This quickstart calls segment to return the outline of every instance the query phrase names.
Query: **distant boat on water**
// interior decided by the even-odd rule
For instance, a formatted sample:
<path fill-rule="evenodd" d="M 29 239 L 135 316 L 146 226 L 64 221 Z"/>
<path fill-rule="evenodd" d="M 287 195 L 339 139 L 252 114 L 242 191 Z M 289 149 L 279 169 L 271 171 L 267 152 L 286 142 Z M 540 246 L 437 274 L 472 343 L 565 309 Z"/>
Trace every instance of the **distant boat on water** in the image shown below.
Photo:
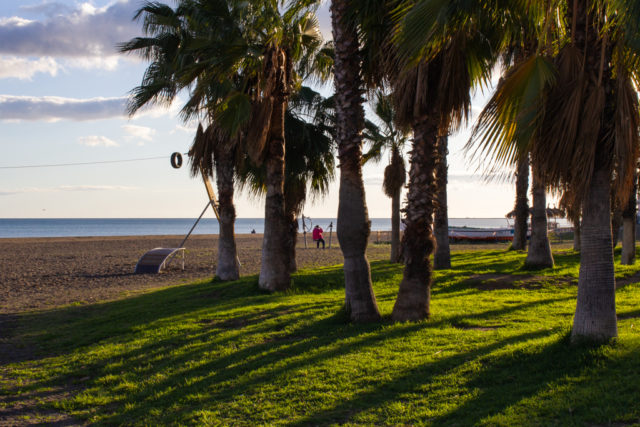
<path fill-rule="evenodd" d="M 460 227 L 449 227 L 449 239 L 452 241 L 472 241 L 493 242 L 512 241 L 514 236 L 514 228 L 482 228 Z"/>

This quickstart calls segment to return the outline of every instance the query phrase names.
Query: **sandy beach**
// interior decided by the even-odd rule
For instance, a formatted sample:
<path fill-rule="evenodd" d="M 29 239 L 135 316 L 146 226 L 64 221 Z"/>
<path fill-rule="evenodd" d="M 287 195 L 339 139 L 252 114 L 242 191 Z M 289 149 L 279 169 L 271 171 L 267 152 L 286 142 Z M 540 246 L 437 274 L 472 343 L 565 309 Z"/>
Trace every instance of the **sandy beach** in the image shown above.
<path fill-rule="evenodd" d="M 10 314 L 37 309 L 45 309 L 72 303 L 90 303 L 121 298 L 142 290 L 189 282 L 214 277 L 217 249 L 217 235 L 194 235 L 186 243 L 185 270 L 181 271 L 181 262 L 176 262 L 162 274 L 133 274 L 138 259 L 148 250 L 157 247 L 173 247 L 181 242 L 182 236 L 84 237 L 0 239 L 0 314 Z M 314 243 L 308 238 L 309 249 L 305 249 L 301 235 L 298 241 L 297 261 L 300 268 L 324 265 L 342 264 L 343 258 L 334 233 L 332 248 L 323 250 L 310 246 Z M 259 274 L 261 254 L 262 235 L 237 235 L 238 254 L 242 263 L 241 276 Z M 390 246 L 369 244 L 368 255 L 370 260 L 387 259 Z"/>

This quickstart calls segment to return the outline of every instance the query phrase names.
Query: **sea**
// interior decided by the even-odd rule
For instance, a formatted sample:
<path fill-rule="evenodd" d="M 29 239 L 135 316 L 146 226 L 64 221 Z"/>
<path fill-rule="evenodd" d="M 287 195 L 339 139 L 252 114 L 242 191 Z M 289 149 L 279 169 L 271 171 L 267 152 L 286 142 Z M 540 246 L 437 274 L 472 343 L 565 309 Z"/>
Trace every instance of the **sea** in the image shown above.
<path fill-rule="evenodd" d="M 55 237 L 124 236 L 149 235 L 186 235 L 194 224 L 196 219 L 190 218 L 92 218 L 81 219 L 77 218 L 67 219 L 0 219 L 0 238 Z M 496 228 L 505 228 L 513 225 L 513 221 L 509 222 L 504 218 L 449 218 L 449 225 L 453 227 Z M 262 233 L 264 229 L 264 218 L 237 218 L 235 226 L 235 230 L 237 234 Z M 194 229 L 193 234 L 219 234 L 219 229 L 217 220 L 210 218 L 203 218 Z M 327 233 L 331 224 L 335 232 L 336 218 L 312 218 L 306 220 L 307 229 L 319 224 Z M 371 218 L 371 231 L 385 231 L 391 229 L 391 218 Z M 302 224 L 300 219 L 300 228 L 302 232 Z"/>

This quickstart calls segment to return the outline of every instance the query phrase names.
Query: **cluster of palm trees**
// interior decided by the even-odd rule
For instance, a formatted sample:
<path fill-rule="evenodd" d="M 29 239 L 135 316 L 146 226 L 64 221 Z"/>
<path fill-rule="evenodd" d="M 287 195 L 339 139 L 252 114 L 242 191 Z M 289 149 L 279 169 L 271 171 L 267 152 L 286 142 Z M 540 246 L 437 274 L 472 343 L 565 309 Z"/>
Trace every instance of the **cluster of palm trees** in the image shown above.
<path fill-rule="evenodd" d="M 493 169 L 516 171 L 520 188 L 527 188 L 524 171 L 533 165 L 533 222 L 546 221 L 545 188 L 560 193 L 580 219 L 581 261 L 577 307 L 571 336 L 605 341 L 617 335 L 611 223 L 612 196 L 630 218 L 628 197 L 637 175 L 639 108 L 636 90 L 640 81 L 640 0 L 379 0 L 331 0 L 333 43 L 322 42 L 314 13 L 319 1 L 209 0 L 179 0 L 175 9 L 160 3 L 147 3 L 138 13 L 148 37 L 135 39 L 121 46 L 123 51 L 136 52 L 151 61 L 140 86 L 133 91 L 130 106 L 131 114 L 151 102 L 171 102 L 179 91 L 186 90 L 190 96 L 182 111 L 185 118 L 198 117 L 207 124 L 197 135 L 191 152 L 192 170 L 217 175 L 221 217 L 221 243 L 217 276 L 228 280 L 238 276 L 234 243 L 223 249 L 223 231 L 233 234 L 233 179 L 266 196 L 265 220 L 260 287 L 273 291 L 287 289 L 294 266 L 296 221 L 311 179 L 313 191 L 324 192 L 330 175 L 317 164 L 332 166 L 332 141 L 336 142 L 340 173 L 340 187 L 337 234 L 344 257 L 345 307 L 352 321 L 375 321 L 380 319 L 365 251 L 370 231 L 362 173 L 362 161 L 380 154 L 382 139 L 389 149 L 391 160 L 385 172 L 385 193 L 394 200 L 394 211 L 399 210 L 399 193 L 405 181 L 402 148 L 411 132 L 407 196 L 403 211 L 405 230 L 399 251 L 404 271 L 392 317 L 399 321 L 429 318 L 432 255 L 436 249 L 434 229 L 442 230 L 446 207 L 446 139 L 470 117 L 472 89 L 487 85 L 501 64 L 502 76 L 494 95 L 476 122 L 470 145 Z M 377 146 L 366 122 L 363 105 L 366 92 L 382 88 L 375 107 L 384 124 Z M 335 94 L 328 102 L 301 85 L 306 79 L 328 79 L 332 71 Z M 543 254 L 541 259 L 526 259 L 530 266 L 553 265 L 545 228 L 544 240 L 532 235 L 531 246 L 547 245 L 529 254 Z M 447 266 L 448 248 L 439 231 L 438 267 Z M 520 220 L 514 246 L 525 244 Z M 373 148 L 363 155 L 363 139 L 373 139 Z M 517 202 L 517 211 L 528 211 L 526 199 Z M 310 146 L 323 147 L 312 159 Z"/>

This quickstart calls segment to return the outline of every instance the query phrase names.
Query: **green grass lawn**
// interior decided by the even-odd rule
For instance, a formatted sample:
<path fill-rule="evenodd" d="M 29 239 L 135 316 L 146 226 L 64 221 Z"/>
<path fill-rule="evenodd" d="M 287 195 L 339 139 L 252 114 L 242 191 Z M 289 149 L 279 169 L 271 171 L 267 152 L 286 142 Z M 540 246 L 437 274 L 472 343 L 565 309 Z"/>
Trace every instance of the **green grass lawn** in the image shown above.
<path fill-rule="evenodd" d="M 271 295 L 258 291 L 256 276 L 229 283 L 204 282 L 180 285 L 113 302 L 21 314 L 11 340 L 30 352 L 32 358 L 0 367 L 0 396 L 21 402 L 34 414 L 67 413 L 79 422 L 150 425 L 165 424 L 203 425 L 310 424 L 563 425 L 640 423 L 640 284 L 634 282 L 617 290 L 619 339 L 606 347 L 572 346 L 567 342 L 575 306 L 578 256 L 572 251 L 555 252 L 555 269 L 532 272 L 522 270 L 524 253 L 500 251 L 454 252 L 453 269 L 435 273 L 429 322 L 393 324 L 389 319 L 403 268 L 384 262 L 372 262 L 374 289 L 385 320 L 378 324 L 348 324 L 342 311 L 344 296 L 341 266 L 305 270 L 295 275 L 292 292 Z M 616 266 L 616 277 L 634 275 L 640 268 Z M 506 282 L 498 274 L 524 275 Z"/>

